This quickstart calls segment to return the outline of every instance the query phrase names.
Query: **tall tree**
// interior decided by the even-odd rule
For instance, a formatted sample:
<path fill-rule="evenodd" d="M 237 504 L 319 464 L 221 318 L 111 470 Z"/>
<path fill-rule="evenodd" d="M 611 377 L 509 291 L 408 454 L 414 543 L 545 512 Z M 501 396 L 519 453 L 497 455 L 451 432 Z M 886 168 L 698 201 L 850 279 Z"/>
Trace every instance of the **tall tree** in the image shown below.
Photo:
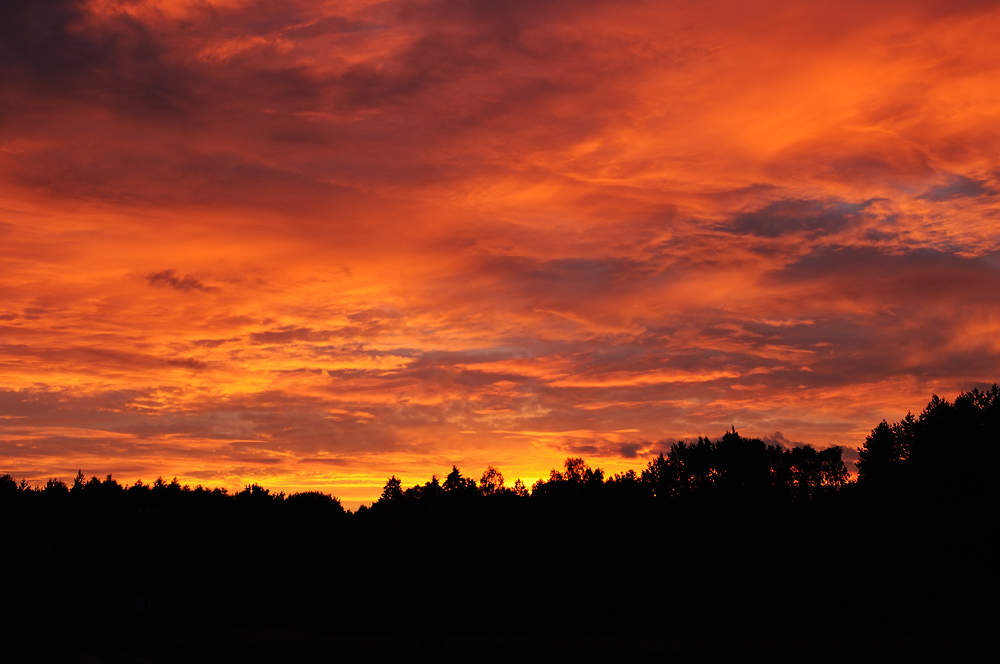
<path fill-rule="evenodd" d="M 378 502 L 385 503 L 389 503 L 400 500 L 403 496 L 403 492 L 400 479 L 399 479 L 394 475 L 389 478 L 384 486 Z"/>
<path fill-rule="evenodd" d="M 490 464 L 484 472 L 479 482 L 479 490 L 484 496 L 495 495 L 504 491 L 504 479 L 502 473 Z"/>

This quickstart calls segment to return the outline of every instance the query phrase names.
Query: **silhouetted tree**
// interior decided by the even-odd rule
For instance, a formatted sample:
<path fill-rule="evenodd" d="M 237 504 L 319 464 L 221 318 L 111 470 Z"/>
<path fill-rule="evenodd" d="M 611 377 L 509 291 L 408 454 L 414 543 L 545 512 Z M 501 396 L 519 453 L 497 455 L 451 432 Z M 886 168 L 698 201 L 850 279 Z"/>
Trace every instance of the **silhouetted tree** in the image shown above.
<path fill-rule="evenodd" d="M 781 450 L 778 446 L 766 445 L 761 439 L 740 437 L 733 426 L 731 431 L 725 433 L 715 445 L 713 450 L 715 475 L 714 482 L 719 488 L 729 493 L 734 493 L 744 496 L 762 496 L 769 495 L 775 487 L 775 478 L 780 462 Z"/>
<path fill-rule="evenodd" d="M 635 505 L 648 493 L 642 482 L 640 477 L 635 470 L 630 469 L 622 473 L 618 473 L 607 480 L 606 486 L 610 496 L 617 502 L 626 506 L 626 509 Z M 659 458 L 663 458 L 661 454 Z"/>
<path fill-rule="evenodd" d="M 818 452 L 817 453 L 821 478 L 821 487 L 833 490 L 843 489 L 850 481 L 850 477 L 842 457 L 843 449 L 839 446 L 832 446 Z"/>
<path fill-rule="evenodd" d="M 71 491 L 75 493 L 81 491 L 86 484 L 86 479 L 84 475 L 80 469 L 75 478 L 72 486 Z"/>
<path fill-rule="evenodd" d="M 444 491 L 436 475 L 432 475 L 431 480 L 426 483 L 422 488 L 421 497 L 425 499 L 435 499 Z"/>
<path fill-rule="evenodd" d="M 917 496 L 947 501 L 963 500 L 982 508 L 998 500 L 995 488 L 997 468 L 1000 463 L 1000 388 L 995 384 L 989 389 L 981 392 L 978 388 L 960 394 L 953 403 L 934 395 L 917 419 L 910 413 L 897 423 L 889 424 L 884 420 L 874 428 L 858 451 L 859 486 L 913 500 Z"/>
<path fill-rule="evenodd" d="M 821 492 L 837 490 L 846 486 L 849 480 L 848 472 L 842 460 L 842 448 L 835 446 L 819 451 L 808 444 L 783 451 L 780 457 L 780 467 L 777 473 L 775 484 L 779 493 L 786 494 L 798 500 L 806 500 L 818 496 Z"/>
<path fill-rule="evenodd" d="M 690 495 L 697 491 L 705 489 L 713 484 L 718 474 L 716 469 L 714 456 L 715 446 L 708 438 L 699 437 L 697 443 L 691 444 L 681 441 L 672 445 L 666 457 L 661 453 L 656 459 L 652 460 L 642 473 L 641 480 L 657 498 L 675 498 Z"/>
<path fill-rule="evenodd" d="M 564 471 L 562 474 L 562 480 L 569 482 L 583 482 L 586 478 L 586 471 L 590 469 L 582 458 L 567 458 L 564 464 Z"/>
<path fill-rule="evenodd" d="M 902 480 L 906 464 L 910 457 L 916 425 L 912 412 L 900 422 L 890 425 L 884 420 L 867 436 L 864 444 L 858 450 L 859 460 L 857 464 L 860 483 L 871 483 L 881 485 L 892 485 Z"/>
<path fill-rule="evenodd" d="M 448 493 L 453 494 L 467 494 L 477 492 L 477 487 L 475 481 L 471 478 L 464 478 L 460 472 L 454 464 L 452 470 L 447 476 L 443 485 L 443 490 Z"/>
<path fill-rule="evenodd" d="M 403 493 L 401 486 L 401 481 L 394 475 L 389 478 L 384 486 L 380 497 L 379 502 L 389 503 L 401 500 Z"/>
<path fill-rule="evenodd" d="M 285 507 L 289 512 L 303 517 L 314 518 L 337 518 L 345 516 L 345 511 L 340 501 L 330 494 L 317 491 L 296 492 L 288 496 L 284 502 Z"/>
<path fill-rule="evenodd" d="M 776 445 L 767 445 L 761 439 L 741 437 L 733 428 L 717 441 L 702 437 L 690 445 L 681 440 L 673 445 L 666 456 L 662 454 L 649 462 L 640 479 L 650 494 L 658 498 L 673 498 L 712 495 L 720 499 L 776 497 L 782 495 L 797 499 L 809 500 L 820 491 L 839 489 L 847 483 L 849 476 L 842 460 L 842 450 L 837 446 L 818 452 L 810 446 L 799 446 L 786 451 Z"/>
<path fill-rule="evenodd" d="M 8 499 L 14 496 L 18 493 L 18 486 L 11 474 L 5 474 L 0 477 L 0 500 Z"/>
<path fill-rule="evenodd" d="M 540 498 L 547 495 L 552 496 L 561 496 L 565 499 L 573 499 L 588 496 L 592 498 L 599 494 L 604 482 L 604 472 L 601 468 L 591 469 L 582 458 L 569 457 L 565 460 L 563 473 L 554 469 L 550 471 L 548 483 L 540 479 L 533 484 L 531 495 Z"/>
<path fill-rule="evenodd" d="M 487 496 L 499 494 L 504 490 L 504 479 L 502 473 L 490 464 L 484 472 L 479 482 L 479 490 L 482 495 Z"/>
<path fill-rule="evenodd" d="M 267 515 L 273 517 L 277 508 L 284 500 L 285 496 L 283 492 L 275 494 L 256 483 L 245 486 L 243 490 L 233 495 L 234 505 L 244 514 L 259 517 Z M 190 488 L 178 485 L 175 490 L 173 481 L 167 488 L 166 499 L 175 505 L 179 505 L 181 496 L 186 493 L 190 493 Z"/>

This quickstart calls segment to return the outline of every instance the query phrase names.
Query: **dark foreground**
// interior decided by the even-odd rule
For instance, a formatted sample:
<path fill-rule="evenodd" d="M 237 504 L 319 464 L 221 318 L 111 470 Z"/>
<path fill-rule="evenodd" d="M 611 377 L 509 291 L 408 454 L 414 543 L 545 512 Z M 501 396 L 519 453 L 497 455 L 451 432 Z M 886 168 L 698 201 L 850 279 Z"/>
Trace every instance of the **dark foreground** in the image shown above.
<path fill-rule="evenodd" d="M 500 498 L 472 503 L 438 504 L 434 513 L 399 511 L 330 521 L 322 514 L 276 520 L 259 511 L 102 513 L 10 514 L 3 524 L 12 537 L 4 547 L 4 648 L 26 660 L 153 662 L 228 661 L 375 661 L 433 659 L 441 661 L 729 661 L 763 657 L 770 661 L 997 661 L 998 575 L 993 513 L 927 506 L 913 509 L 847 492 L 830 501 L 804 504 L 707 504 L 679 510 L 656 503 L 540 504 L 530 507 Z"/>
<path fill-rule="evenodd" d="M 20 656 L 26 661 L 152 663 L 199 662 L 397 662 L 420 661 L 457 662 L 649 662 L 702 663 L 751 661 L 774 662 L 808 662 L 816 664 L 922 662 L 995 662 L 1000 654 L 997 638 L 979 633 L 954 633 L 945 635 L 858 639 L 842 637 L 784 639 L 716 637 L 629 638 L 521 639 L 512 637 L 448 638 L 352 637 L 304 633 L 249 630 L 207 634 L 106 634 L 72 633 L 61 636 L 52 635 L 42 643 L 27 644 Z"/>
<path fill-rule="evenodd" d="M 726 661 L 765 658 L 771 661 L 1000 661 L 996 640 L 1000 616 L 1000 572 L 996 545 L 1000 495 L 1000 387 L 967 393 L 951 403 L 935 398 L 920 416 L 876 427 L 859 452 L 860 481 L 849 483 L 839 450 L 782 449 L 729 432 L 719 440 L 676 445 L 642 471 L 609 478 L 576 458 L 528 492 L 522 483 L 507 489 L 498 470 L 489 467 L 477 484 L 457 471 L 406 490 L 392 477 L 375 505 L 352 514 L 324 494 L 275 495 L 255 485 L 233 495 L 159 481 L 151 486 L 78 478 L 71 488 L 54 480 L 38 491 L 0 476 L 3 653 L 29 660 L 130 661 L 377 661 L 432 658 L 442 661 Z"/>

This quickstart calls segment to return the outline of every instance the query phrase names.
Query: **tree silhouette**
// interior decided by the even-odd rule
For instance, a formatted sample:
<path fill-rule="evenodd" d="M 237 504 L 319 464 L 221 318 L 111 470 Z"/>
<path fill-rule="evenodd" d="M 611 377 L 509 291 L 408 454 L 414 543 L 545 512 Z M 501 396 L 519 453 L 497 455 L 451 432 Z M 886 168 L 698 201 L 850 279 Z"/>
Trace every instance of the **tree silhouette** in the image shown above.
<path fill-rule="evenodd" d="M 12 497 L 18 493 L 18 484 L 10 473 L 0 476 L 0 498 L 9 500 Z"/>
<path fill-rule="evenodd" d="M 401 486 L 401 481 L 394 475 L 389 478 L 384 486 L 381 494 L 379 500 L 380 503 L 389 503 L 396 502 L 402 499 L 403 493 Z"/>
<path fill-rule="evenodd" d="M 761 439 L 743 437 L 733 428 L 716 441 L 701 437 L 693 445 L 680 441 L 672 446 L 666 456 L 662 453 L 648 463 L 639 480 L 649 493 L 658 498 L 674 499 L 710 495 L 723 500 L 785 496 L 798 500 L 809 500 L 821 492 L 839 489 L 847 484 L 849 476 L 842 459 L 842 449 L 834 446 L 819 452 L 810 446 L 798 446 L 786 451 L 775 445 L 767 445 Z"/>
<path fill-rule="evenodd" d="M 479 482 L 479 490 L 482 495 L 487 496 L 496 495 L 504 491 L 504 479 L 502 473 L 490 464 L 484 472 Z"/>
<path fill-rule="evenodd" d="M 874 428 L 858 451 L 859 459 L 857 463 L 859 474 L 859 482 L 886 485 L 895 484 L 903 479 L 906 464 L 910 457 L 916 425 L 913 414 L 909 412 L 901 422 L 890 425 L 884 420 Z"/>
<path fill-rule="evenodd" d="M 339 519 L 344 517 L 346 513 L 340 501 L 330 494 L 317 491 L 291 493 L 284 501 L 284 508 L 290 513 L 304 519 L 314 520 L 321 519 Z"/>
<path fill-rule="evenodd" d="M 984 507 L 999 500 L 994 487 L 1000 455 L 1000 388 L 994 383 L 989 390 L 981 391 L 977 388 L 960 394 L 953 403 L 934 395 L 917 419 L 909 413 L 900 421 L 890 425 L 884 420 L 874 428 L 858 451 L 859 485 L 877 493 L 906 495 L 911 500 L 919 496 L 945 502 L 962 501 Z"/>
<path fill-rule="evenodd" d="M 582 482 L 586 480 L 586 474 L 589 468 L 582 458 L 567 458 L 564 464 L 564 471 L 562 474 L 562 480 L 569 482 Z"/>
<path fill-rule="evenodd" d="M 421 498 L 432 500 L 439 496 L 443 492 L 443 488 L 440 483 L 436 475 L 432 475 L 431 480 L 426 483 L 422 488 L 421 493 Z"/>
<path fill-rule="evenodd" d="M 442 487 L 445 492 L 456 495 L 472 493 L 477 491 L 476 482 L 471 478 L 467 478 L 463 477 L 460 471 L 453 465 L 452 471 L 448 474 Z"/>
<path fill-rule="evenodd" d="M 838 490 L 847 486 L 850 480 L 848 471 L 843 461 L 843 449 L 839 446 L 832 446 L 816 453 L 819 462 L 820 486 L 832 490 Z"/>

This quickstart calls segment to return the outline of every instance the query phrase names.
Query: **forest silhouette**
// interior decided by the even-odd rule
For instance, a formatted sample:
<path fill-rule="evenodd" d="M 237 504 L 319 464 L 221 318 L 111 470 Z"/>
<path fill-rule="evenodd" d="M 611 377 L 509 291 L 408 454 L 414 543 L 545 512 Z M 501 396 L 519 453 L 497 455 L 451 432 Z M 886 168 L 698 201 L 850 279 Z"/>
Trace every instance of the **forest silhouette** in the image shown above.
<path fill-rule="evenodd" d="M 81 471 L 70 485 L 54 478 L 37 488 L 6 474 L 0 478 L 0 515 L 4 523 L 5 628 L 25 643 L 43 642 L 54 634 L 147 634 L 259 629 L 371 636 L 578 638 L 689 635 L 894 635 L 953 630 L 988 632 L 996 625 L 998 576 L 993 538 L 997 512 L 997 451 L 1000 446 L 1000 387 L 960 394 L 952 403 L 934 396 L 922 413 L 878 424 L 858 449 L 858 478 L 851 481 L 840 447 L 778 446 L 728 430 L 719 438 L 675 443 L 641 469 L 609 476 L 575 457 L 528 489 L 519 479 L 509 486 L 500 469 L 489 466 L 476 480 L 453 466 L 446 475 L 409 488 L 389 477 L 378 500 L 351 513 L 329 494 L 308 492 L 285 495 L 252 483 L 239 492 L 182 486 L 176 480 L 122 485 L 111 476 L 86 478 Z"/>

